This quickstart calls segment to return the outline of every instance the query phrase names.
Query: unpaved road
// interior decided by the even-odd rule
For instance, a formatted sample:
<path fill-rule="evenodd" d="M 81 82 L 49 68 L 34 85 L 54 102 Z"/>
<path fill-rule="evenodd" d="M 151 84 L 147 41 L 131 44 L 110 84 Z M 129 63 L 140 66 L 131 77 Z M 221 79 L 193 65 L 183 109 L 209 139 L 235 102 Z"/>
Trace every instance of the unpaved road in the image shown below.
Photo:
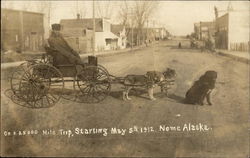
<path fill-rule="evenodd" d="M 247 157 L 249 149 L 249 75 L 249 65 L 234 61 L 229 58 L 207 53 L 202 53 L 197 50 L 185 49 L 176 49 L 177 41 L 169 41 L 151 46 L 139 51 L 104 57 L 99 57 L 99 63 L 106 67 L 110 73 L 116 76 L 124 76 L 127 74 L 143 74 L 147 71 L 152 70 L 157 70 L 162 71 L 167 67 L 174 68 L 178 74 L 175 86 L 168 97 L 162 94 L 156 89 L 156 101 L 150 101 L 146 94 L 142 94 L 138 91 L 131 94 L 132 101 L 123 101 L 121 97 L 121 85 L 112 85 L 112 93 L 102 103 L 96 104 L 86 104 L 73 102 L 69 100 L 61 99 L 55 106 L 45 109 L 31 109 L 19 106 L 13 103 L 4 93 L 9 88 L 9 84 L 6 78 L 9 72 L 3 71 L 2 75 L 1 104 L 2 120 L 1 147 L 3 156 L 124 156 L 132 156 L 199 157 Z M 212 97 L 214 105 L 210 106 L 207 105 L 199 106 L 184 104 L 182 102 L 186 92 L 195 80 L 207 70 L 214 70 L 218 72 L 218 82 Z M 108 128 L 108 136 L 103 136 L 103 134 L 89 134 L 87 135 L 75 133 L 76 128 L 88 129 L 93 128 Z M 195 131 L 189 132 L 183 129 L 183 125 L 191 123 L 195 125 L 200 123 L 208 126 L 208 131 Z M 135 126 L 139 127 L 148 127 L 149 130 L 153 128 L 154 132 L 135 132 L 130 135 L 128 129 Z M 38 130 L 39 133 L 35 135 L 13 135 L 13 131 L 33 130 Z M 181 131 L 164 132 L 159 130 L 160 125 L 180 127 Z M 109 134 L 112 127 L 127 129 L 125 135 L 117 134 Z M 67 135 L 60 135 L 59 129 L 71 130 L 75 136 L 68 138 Z M 54 130 L 56 134 L 43 135 L 41 130 Z M 10 136 L 4 136 L 4 131 L 9 131 L 12 135 Z M 182 45 L 186 46 L 184 40 Z"/>

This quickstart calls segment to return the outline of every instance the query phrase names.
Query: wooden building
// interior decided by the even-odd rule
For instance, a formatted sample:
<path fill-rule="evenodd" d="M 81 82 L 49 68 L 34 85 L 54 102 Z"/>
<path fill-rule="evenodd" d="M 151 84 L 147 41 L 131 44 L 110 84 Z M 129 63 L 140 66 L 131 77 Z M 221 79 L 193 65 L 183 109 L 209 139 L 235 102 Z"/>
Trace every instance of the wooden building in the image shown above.
<path fill-rule="evenodd" d="M 60 23 L 62 27 L 62 32 L 66 40 L 72 47 L 72 48 L 80 53 L 85 53 L 91 51 L 93 48 L 92 44 L 93 36 L 93 19 L 91 18 L 86 18 L 82 19 L 78 16 L 77 19 L 61 19 Z M 95 21 L 96 26 L 95 27 L 95 51 L 99 51 L 108 50 L 118 49 L 118 36 L 111 32 L 111 25 L 109 19 L 101 18 L 96 18 Z M 77 32 L 74 35 L 73 32 Z"/>
<path fill-rule="evenodd" d="M 127 38 L 126 35 L 126 31 L 125 26 L 121 25 L 112 24 L 111 27 L 111 32 L 117 36 L 118 38 L 118 44 L 117 42 L 118 49 L 125 49 L 126 47 Z"/>
<path fill-rule="evenodd" d="M 61 25 L 61 32 L 63 35 L 63 36 L 65 39 L 73 49 L 79 53 L 87 53 L 92 51 L 93 31 L 84 25 L 83 21 L 79 18 L 77 19 L 62 19 L 60 23 Z"/>
<path fill-rule="evenodd" d="M 216 44 L 216 48 L 222 49 L 226 49 L 234 51 L 249 51 L 249 43 L 250 45 L 249 36 L 249 30 L 250 26 L 249 19 L 249 11 L 231 11 L 221 16 L 216 19 L 216 41 L 215 39 Z"/>
<path fill-rule="evenodd" d="M 209 36 L 214 36 L 215 34 L 215 22 L 211 21 L 205 22 L 200 21 L 202 22 L 196 23 L 194 23 L 194 28 L 195 38 L 199 40 L 205 40 L 209 38 Z"/>
<path fill-rule="evenodd" d="M 41 13 L 31 12 L 18 10 L 6 9 L 1 9 L 1 50 L 11 50 L 20 52 L 23 51 L 38 51 L 43 50 L 44 42 L 44 15 Z"/>

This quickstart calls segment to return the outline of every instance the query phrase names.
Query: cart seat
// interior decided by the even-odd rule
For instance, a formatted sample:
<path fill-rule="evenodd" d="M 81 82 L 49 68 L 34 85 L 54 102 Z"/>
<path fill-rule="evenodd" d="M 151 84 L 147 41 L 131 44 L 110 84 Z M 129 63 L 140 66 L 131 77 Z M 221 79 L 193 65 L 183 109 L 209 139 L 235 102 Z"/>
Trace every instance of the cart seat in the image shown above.
<path fill-rule="evenodd" d="M 46 54 L 52 57 L 52 65 L 55 67 L 62 73 L 63 77 L 73 77 L 75 76 L 77 72 L 76 71 L 76 66 L 74 64 L 70 63 L 68 59 L 59 52 L 58 51 L 53 49 L 50 47 L 46 46 L 45 48 Z"/>
<path fill-rule="evenodd" d="M 68 57 L 66 57 L 61 54 L 56 50 L 55 50 L 48 46 L 45 46 L 45 50 L 47 54 L 48 55 L 52 56 L 52 62 L 53 66 L 57 67 L 61 65 L 70 65 L 75 66 L 71 63 L 70 63 L 68 59 L 66 58 Z"/>

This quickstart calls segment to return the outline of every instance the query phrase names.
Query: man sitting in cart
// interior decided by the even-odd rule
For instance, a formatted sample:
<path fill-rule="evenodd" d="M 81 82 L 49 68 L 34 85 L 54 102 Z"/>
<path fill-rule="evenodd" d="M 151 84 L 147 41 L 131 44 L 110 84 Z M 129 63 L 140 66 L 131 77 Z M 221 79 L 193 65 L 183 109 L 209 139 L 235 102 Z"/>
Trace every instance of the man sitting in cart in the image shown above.
<path fill-rule="evenodd" d="M 48 39 L 49 49 L 50 49 L 53 57 L 57 58 L 57 63 L 60 62 L 60 64 L 70 63 L 71 64 L 76 65 L 77 70 L 80 70 L 82 66 L 80 65 L 84 65 L 83 61 L 81 61 L 81 59 L 78 53 L 71 48 L 60 32 L 61 28 L 61 25 L 59 24 L 52 24 L 52 31 L 49 38 Z"/>

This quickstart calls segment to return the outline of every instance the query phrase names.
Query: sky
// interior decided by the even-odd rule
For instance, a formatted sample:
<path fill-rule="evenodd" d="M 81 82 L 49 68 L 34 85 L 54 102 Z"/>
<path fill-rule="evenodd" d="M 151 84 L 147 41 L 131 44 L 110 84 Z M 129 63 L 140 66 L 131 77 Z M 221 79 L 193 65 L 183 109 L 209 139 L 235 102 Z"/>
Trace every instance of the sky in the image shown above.
<path fill-rule="evenodd" d="M 177 35 L 185 35 L 193 33 L 193 25 L 195 22 L 206 21 L 213 21 L 215 17 L 214 12 L 214 6 L 216 6 L 220 12 L 219 11 L 219 16 L 225 14 L 222 10 L 226 10 L 228 5 L 229 5 L 229 1 L 158 1 L 159 5 L 150 19 L 149 26 L 163 26 L 167 28 L 172 34 Z M 92 1 L 82 1 L 50 1 L 52 7 L 51 18 L 51 23 L 59 23 L 61 19 L 65 19 L 76 18 L 77 10 L 84 14 L 84 17 L 92 17 Z M 113 23 L 118 23 L 119 21 L 118 13 L 121 1 L 111 1 L 95 1 L 96 14 L 97 18 L 100 13 L 100 10 L 111 17 Z M 26 10 L 35 11 L 40 10 L 36 8 L 40 5 L 39 1 L 1 1 L 3 7 L 17 9 L 21 9 L 25 8 Z M 248 10 L 250 14 L 250 3 L 247 1 L 232 1 L 230 2 L 234 10 Z"/>

